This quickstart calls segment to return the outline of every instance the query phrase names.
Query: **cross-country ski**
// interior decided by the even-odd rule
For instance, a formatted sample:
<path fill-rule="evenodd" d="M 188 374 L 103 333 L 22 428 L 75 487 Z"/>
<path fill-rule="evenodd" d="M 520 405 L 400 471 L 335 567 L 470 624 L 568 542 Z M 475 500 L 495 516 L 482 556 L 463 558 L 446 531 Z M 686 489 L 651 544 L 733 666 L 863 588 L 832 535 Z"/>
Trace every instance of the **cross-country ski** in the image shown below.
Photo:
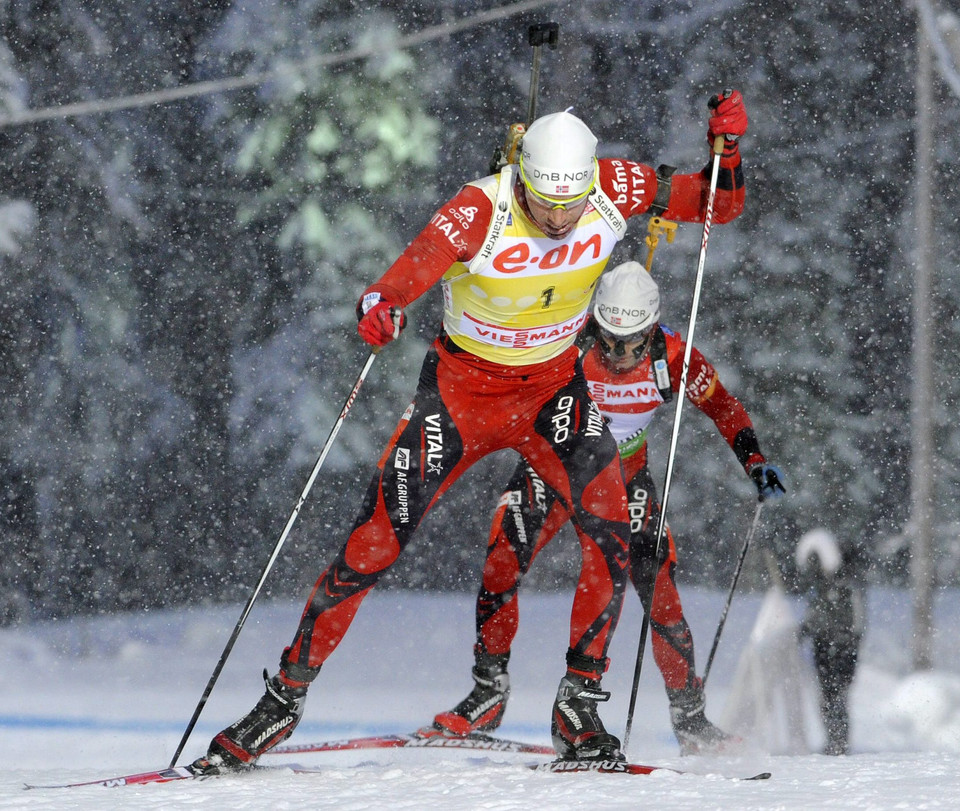
<path fill-rule="evenodd" d="M 505 753 L 554 754 L 554 747 L 501 738 L 480 733 L 457 737 L 440 734 L 436 729 L 428 727 L 411 734 L 397 734 L 361 737 L 311 743 L 279 745 L 267 755 L 282 755 L 348 751 L 370 749 L 417 748 L 472 750 Z M 683 775 L 689 772 L 669 767 L 646 765 L 621 761 L 587 761 L 553 760 L 545 763 L 526 764 L 527 768 L 540 772 L 567 773 L 591 771 L 604 773 L 640 775 L 649 774 L 655 771 L 668 771 Z M 770 778 L 770 772 L 763 772 L 749 777 L 736 779 L 756 780 Z"/>
<path fill-rule="evenodd" d="M 527 768 L 539 772 L 558 774 L 596 773 L 630 775 L 648 775 L 658 771 L 669 772 L 681 775 L 689 775 L 695 773 L 672 768 L 646 765 L 621 761 L 575 761 L 556 760 L 545 763 L 539 764 L 529 764 Z M 704 774 L 700 776 L 721 777 L 736 780 L 766 780 L 772 777 L 771 772 L 761 772 L 751 776 L 743 777 L 728 777 L 726 775 Z"/>
<path fill-rule="evenodd" d="M 54 784 L 25 784 L 24 788 L 33 790 L 95 787 L 114 788 L 167 783 L 186 780 L 197 780 L 243 778 L 267 772 L 288 772 L 296 774 L 319 774 L 345 768 L 341 765 L 333 766 L 279 763 L 274 765 L 254 765 L 243 770 L 212 774 L 196 770 L 192 766 L 176 767 L 85 781 Z M 471 761 L 463 766 L 464 771 L 483 769 L 486 765 L 504 767 L 518 766 L 534 772 L 569 775 L 591 773 L 630 776 L 646 776 L 660 771 L 680 775 L 691 775 L 696 773 L 671 768 L 618 761 L 573 761 L 555 760 L 538 763 L 509 763 L 501 761 Z M 357 739 L 362 743 L 358 746 L 338 746 L 351 741 L 331 742 L 332 746 L 321 744 L 291 747 L 300 752 L 342 751 L 346 749 L 379 748 L 366 744 L 378 738 Z M 433 739 L 429 743 L 423 741 L 417 745 L 421 748 L 465 750 L 484 747 L 469 746 L 467 741 L 460 741 L 460 746 L 453 745 L 456 739 L 446 739 L 446 744 Z M 699 776 L 720 777 L 737 780 L 764 780 L 772 777 L 768 771 L 747 777 L 729 777 L 710 773 Z M 388 741 L 384 748 L 389 748 L 401 735 L 378 739 Z M 384 769 L 394 770 L 403 767 L 398 763 L 383 764 Z M 525 751 L 514 748 L 494 751 Z M 410 746 L 410 743 L 401 743 L 396 746 Z"/>
<path fill-rule="evenodd" d="M 302 744 L 281 744 L 266 755 L 281 755 L 373 749 L 422 748 L 458 749 L 496 752 L 555 755 L 553 746 L 534 744 L 478 733 L 465 736 L 455 737 L 441 734 L 433 728 L 426 728 L 410 734 L 392 734 L 369 736 Z"/>

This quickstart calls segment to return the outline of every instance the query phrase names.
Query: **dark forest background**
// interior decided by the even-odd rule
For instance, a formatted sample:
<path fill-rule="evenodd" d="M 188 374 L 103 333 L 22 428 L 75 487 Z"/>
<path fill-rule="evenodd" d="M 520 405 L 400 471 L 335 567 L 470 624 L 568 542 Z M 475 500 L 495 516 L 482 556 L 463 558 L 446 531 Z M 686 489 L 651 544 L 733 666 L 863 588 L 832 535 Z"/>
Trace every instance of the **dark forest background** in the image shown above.
<path fill-rule="evenodd" d="M 744 216 L 711 232 L 695 341 L 751 412 L 765 454 L 785 472 L 789 496 L 764 512 L 761 540 L 774 548 L 789 578 L 798 535 L 820 525 L 868 552 L 876 581 L 905 583 L 909 482 L 916 18 L 901 0 L 709 0 L 697 3 L 557 2 L 399 49 L 399 38 L 510 5 L 477 0 L 247 2 L 2 0 L 0 4 L 0 116 L 245 76 L 263 80 L 170 102 L 0 126 L 0 623 L 100 611 L 247 598 L 289 515 L 367 353 L 355 330 L 354 302 L 461 183 L 483 175 L 508 125 L 526 114 L 532 53 L 525 36 L 530 22 L 560 21 L 560 47 L 542 53 L 540 113 L 573 107 L 601 139 L 601 152 L 694 171 L 707 163 L 706 99 L 725 86 L 743 90 L 752 125 L 742 144 L 749 196 Z M 350 528 L 383 443 L 412 395 L 420 362 L 440 319 L 436 290 L 412 307 L 405 336 L 379 356 L 266 587 L 277 596 L 304 593 Z M 938 583 L 955 584 L 960 576 L 960 431 L 954 416 L 960 391 L 958 246 L 960 103 L 944 82 L 935 83 L 936 357 L 934 486 Z M 753 513 L 756 493 L 708 419 L 685 408 L 668 515 L 680 546 L 680 580 L 726 587 Z M 467 474 L 432 515 L 384 585 L 473 591 L 477 584 L 490 516 L 515 457 L 504 452 Z M 682 225 L 674 242 L 658 246 L 653 268 L 664 294 L 663 321 L 686 333 L 701 233 Z M 532 588 L 569 588 L 579 560 L 575 541 L 565 534 L 531 573 Z M 664 408 L 651 443 L 651 464 L 658 477 L 664 473 L 673 410 Z M 612 261 L 646 257 L 644 221 L 636 223 Z M 373 57 L 348 58 L 354 48 L 370 48 Z"/>

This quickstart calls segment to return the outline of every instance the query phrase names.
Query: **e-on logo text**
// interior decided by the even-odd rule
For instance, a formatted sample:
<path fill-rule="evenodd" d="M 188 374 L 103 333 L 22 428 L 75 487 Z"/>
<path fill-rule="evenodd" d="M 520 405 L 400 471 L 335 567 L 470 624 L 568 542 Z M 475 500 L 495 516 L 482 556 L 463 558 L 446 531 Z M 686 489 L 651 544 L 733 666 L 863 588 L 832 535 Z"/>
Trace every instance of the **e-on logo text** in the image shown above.
<path fill-rule="evenodd" d="M 492 268 L 501 273 L 510 274 L 524 272 L 529 266 L 534 266 L 541 270 L 552 270 L 565 266 L 576 269 L 583 260 L 594 263 L 601 258 L 603 251 L 602 238 L 598 233 L 583 241 L 575 241 L 572 245 L 562 244 L 547 251 L 541 256 L 532 256 L 530 244 L 526 242 L 519 242 L 498 253 L 492 261 Z"/>

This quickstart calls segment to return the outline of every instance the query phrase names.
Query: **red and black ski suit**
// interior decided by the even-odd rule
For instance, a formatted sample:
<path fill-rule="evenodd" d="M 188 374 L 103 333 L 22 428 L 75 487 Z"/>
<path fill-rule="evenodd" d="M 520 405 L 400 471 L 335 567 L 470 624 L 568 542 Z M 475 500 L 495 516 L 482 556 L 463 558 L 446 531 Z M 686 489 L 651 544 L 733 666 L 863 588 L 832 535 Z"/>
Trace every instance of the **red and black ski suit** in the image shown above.
<path fill-rule="evenodd" d="M 602 363 L 599 347 L 595 344 L 584 357 L 583 368 L 592 394 L 618 443 L 625 472 L 631 533 L 630 546 L 630 576 L 645 608 L 655 568 L 658 567 L 651 618 L 653 654 L 668 689 L 681 690 L 696 684 L 693 644 L 675 582 L 676 548 L 668 527 L 658 563 L 654 563 L 660 510 L 656 489 L 647 464 L 647 432 L 655 410 L 665 402 L 655 382 L 649 353 L 634 369 L 616 374 Z M 535 557 L 570 517 L 562 502 L 525 461 L 521 460 L 500 500 L 490 531 L 487 559 L 477 602 L 477 653 L 508 654 L 520 620 L 516 592 Z M 685 396 L 700 410 L 711 418 L 746 470 L 752 465 L 764 462 L 750 418 L 741 403 L 723 387 L 713 366 L 693 347 Z M 679 335 L 662 326 L 673 393 L 679 392 L 685 344 Z"/>
<path fill-rule="evenodd" d="M 561 239 L 548 239 L 531 218 L 519 180 L 510 189 L 508 222 L 488 264 L 480 269 L 466 266 L 489 238 L 500 176 L 494 176 L 469 183 L 440 209 L 381 279 L 363 294 L 404 308 L 442 279 L 444 298 L 443 330 L 426 355 L 415 394 L 380 459 L 351 534 L 315 584 L 294 639 L 281 658 L 280 678 L 293 686 L 311 681 L 344 635 L 364 597 L 405 548 L 427 511 L 466 469 L 487 454 L 510 447 L 519 452 L 558 498 L 575 526 L 582 549 L 582 566 L 572 612 L 568 659 L 594 679 L 605 670 L 608 645 L 619 618 L 629 562 L 630 525 L 622 470 L 616 444 L 591 398 L 573 340 L 587 319 L 592 291 L 619 238 L 609 219 L 589 203 L 572 231 Z M 679 221 L 702 221 L 709 189 L 709 166 L 699 173 L 673 175 L 670 193 L 656 197 L 660 183 L 652 167 L 626 160 L 600 159 L 596 182 L 624 220 L 647 212 L 656 199 L 667 206 L 662 216 Z M 714 211 L 715 222 L 727 222 L 743 211 L 744 189 L 738 149 L 723 154 Z"/>

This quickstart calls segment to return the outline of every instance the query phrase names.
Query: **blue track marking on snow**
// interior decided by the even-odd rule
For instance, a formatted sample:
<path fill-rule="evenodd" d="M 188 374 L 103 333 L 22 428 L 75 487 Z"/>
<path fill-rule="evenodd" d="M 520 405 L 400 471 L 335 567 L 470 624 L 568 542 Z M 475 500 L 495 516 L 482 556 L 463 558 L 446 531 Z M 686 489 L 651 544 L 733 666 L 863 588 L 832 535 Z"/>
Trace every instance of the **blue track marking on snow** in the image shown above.
<path fill-rule="evenodd" d="M 179 722 L 139 719 L 106 719 L 91 717 L 50 717 L 27 715 L 0 715 L 0 728 L 36 729 L 40 730 L 89 731 L 147 733 L 181 733 L 185 727 L 187 721 Z M 377 726 L 335 725 L 304 721 L 298 727 L 296 737 L 297 741 L 316 740 L 335 740 L 347 737 L 414 732 L 414 729 L 389 729 Z M 503 728 L 516 737 L 542 736 L 547 726 L 537 727 L 533 725 L 518 724 Z M 221 726 L 209 722 L 205 724 L 198 724 L 194 731 L 197 736 L 211 736 L 220 730 Z"/>
<path fill-rule="evenodd" d="M 185 726 L 166 721 L 120 720 L 113 720 L 84 717 L 74 718 L 30 716 L 20 715 L 0 715 L 0 727 L 15 728 L 115 731 L 124 731 L 135 732 L 154 731 L 161 732 L 174 731 Z"/>
<path fill-rule="evenodd" d="M 24 715 L 0 715 L 0 728 L 83 730 L 87 730 L 142 733 L 147 732 L 159 733 L 172 732 L 182 732 L 186 725 L 186 716 L 183 722 L 139 719 L 106 719 L 91 717 L 51 717 Z M 215 734 L 222 726 L 209 723 L 205 725 L 198 725 L 195 730 L 195 734 Z M 305 724 L 300 727 L 304 731 L 322 731 L 326 733 L 339 732 L 327 726 Z"/>

